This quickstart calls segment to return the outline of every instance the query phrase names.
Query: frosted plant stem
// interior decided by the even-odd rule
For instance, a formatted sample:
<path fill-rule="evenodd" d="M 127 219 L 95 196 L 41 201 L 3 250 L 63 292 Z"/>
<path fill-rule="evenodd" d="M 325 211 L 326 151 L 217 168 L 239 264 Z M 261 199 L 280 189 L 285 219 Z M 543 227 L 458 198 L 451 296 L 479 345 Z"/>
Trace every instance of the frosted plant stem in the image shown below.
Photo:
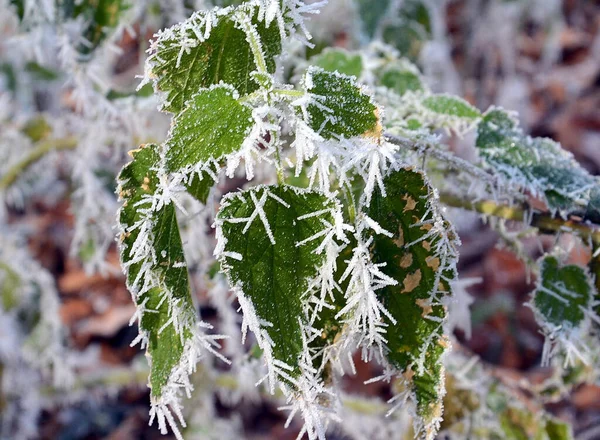
<path fill-rule="evenodd" d="M 454 168 L 468 173 L 486 183 L 495 187 L 502 186 L 500 179 L 476 166 L 468 161 L 458 157 L 453 154 L 432 146 L 416 142 L 406 138 L 401 137 L 384 132 L 384 136 L 387 141 L 395 145 L 413 150 L 430 156 L 444 162 Z"/>
<path fill-rule="evenodd" d="M 263 53 L 261 49 L 261 44 L 257 38 L 257 34 L 250 21 L 248 20 L 242 20 L 241 24 L 246 35 L 255 60 L 258 72 L 262 74 L 268 74 L 266 62 Z"/>
<path fill-rule="evenodd" d="M 459 208 L 477 212 L 482 214 L 515 221 L 526 222 L 527 220 L 529 208 L 525 208 L 517 206 L 510 206 L 499 204 L 491 200 L 487 200 L 475 202 L 463 199 L 452 194 L 442 193 L 440 196 L 440 202 L 451 207 Z M 542 232 L 556 233 L 563 232 L 575 232 L 585 240 L 591 240 L 596 246 L 600 246 L 600 225 L 589 223 L 580 222 L 572 219 L 567 220 L 544 213 L 540 214 L 534 213 L 531 218 L 530 225 L 537 228 Z"/>
<path fill-rule="evenodd" d="M 46 140 L 41 142 L 23 159 L 12 167 L 0 180 L 0 191 L 1 191 L 11 186 L 25 170 L 49 153 L 53 151 L 71 150 L 77 147 L 78 143 L 78 139 L 74 136 L 62 138 Z"/>

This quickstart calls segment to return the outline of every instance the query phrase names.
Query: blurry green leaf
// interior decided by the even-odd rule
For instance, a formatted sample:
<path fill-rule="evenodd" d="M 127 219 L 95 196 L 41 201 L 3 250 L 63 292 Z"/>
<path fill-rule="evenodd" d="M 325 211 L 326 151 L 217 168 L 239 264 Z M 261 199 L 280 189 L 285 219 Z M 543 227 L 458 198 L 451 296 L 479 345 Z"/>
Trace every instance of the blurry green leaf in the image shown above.
<path fill-rule="evenodd" d="M 355 76 L 356 78 L 360 78 L 363 68 L 362 58 L 360 53 L 353 53 L 342 49 L 334 48 L 328 48 L 315 57 L 310 60 L 310 63 L 330 72 L 338 72 L 350 76 Z"/>
<path fill-rule="evenodd" d="M 570 425 L 557 419 L 551 418 L 546 422 L 546 429 L 547 435 L 549 440 L 572 440 L 573 438 L 572 429 Z"/>
<path fill-rule="evenodd" d="M 237 93 L 228 86 L 222 85 L 200 91 L 191 98 L 186 109 L 174 118 L 172 130 L 166 144 L 168 148 L 166 158 L 168 171 L 177 171 L 187 166 L 211 160 L 218 160 L 231 153 L 238 151 L 251 130 L 253 124 L 251 108 L 242 104 L 236 99 Z"/>
<path fill-rule="evenodd" d="M 250 74 L 257 69 L 252 51 L 245 34 L 238 26 L 231 14 L 219 17 L 218 22 L 210 31 L 210 36 L 201 42 L 193 31 L 189 30 L 186 22 L 174 26 L 168 33 L 174 37 L 160 39 L 155 53 L 151 56 L 152 76 L 156 78 L 156 85 L 159 90 L 166 93 L 166 102 L 163 110 L 177 113 L 184 109 L 185 103 L 201 89 L 223 82 L 231 85 L 243 96 L 258 89 L 259 85 Z M 275 20 L 268 28 L 264 23 L 257 21 L 255 7 L 248 5 L 239 7 L 237 11 L 245 11 L 252 19 L 252 24 L 260 40 L 268 72 L 273 73 L 275 69 L 275 58 L 281 51 L 281 40 L 279 28 Z M 188 42 L 189 49 L 183 50 L 177 36 L 187 31 L 187 38 L 195 42 L 195 47 Z M 197 21 L 203 19 L 203 15 L 188 19 Z"/>
<path fill-rule="evenodd" d="M 59 73 L 53 70 L 47 68 L 37 63 L 33 62 L 28 62 L 25 66 L 25 70 L 31 74 L 34 78 L 38 80 L 51 81 L 55 80 L 59 78 Z"/>
<path fill-rule="evenodd" d="M 380 84 L 394 91 L 400 96 L 404 95 L 407 92 L 412 91 L 410 92 L 422 91 L 424 88 L 421 78 L 418 72 L 407 69 L 400 65 L 393 64 L 385 69 L 380 76 Z"/>
<path fill-rule="evenodd" d="M 88 53 L 100 44 L 108 34 L 109 30 L 117 26 L 121 17 L 122 12 L 129 8 L 129 2 L 126 0 L 85 0 L 81 1 L 73 0 L 65 0 L 61 5 L 62 12 L 61 16 L 68 18 L 82 18 L 87 23 L 87 27 L 84 31 L 84 38 L 90 43 L 80 47 L 80 51 L 84 53 Z"/>
<path fill-rule="evenodd" d="M 23 133 L 30 138 L 32 142 L 37 142 L 46 138 L 52 133 L 52 128 L 45 118 L 42 116 L 36 116 L 28 121 L 22 129 Z"/>
<path fill-rule="evenodd" d="M 392 233 L 393 237 L 380 234 L 376 235 L 371 249 L 373 262 L 377 264 L 384 263 L 383 272 L 398 282 L 396 286 L 387 286 L 377 291 L 381 301 L 398 323 L 394 325 L 390 320 L 386 335 L 388 350 L 387 357 L 389 362 L 403 373 L 416 395 L 418 415 L 422 418 L 426 429 L 434 429 L 430 426 L 442 414 L 442 399 L 444 392 L 442 356 L 448 346 L 441 323 L 446 319 L 446 312 L 441 300 L 451 294 L 450 282 L 456 275 L 452 265 L 456 258 L 452 230 L 443 231 L 438 228 L 450 228 L 440 217 L 431 201 L 432 191 L 421 173 L 406 168 L 388 175 L 384 181 L 387 195 L 383 196 L 379 191 L 375 192 L 367 214 L 383 228 Z"/>
<path fill-rule="evenodd" d="M 2 308 L 6 313 L 19 305 L 18 289 L 21 284 L 20 276 L 7 264 L 0 262 L 0 299 Z"/>
<path fill-rule="evenodd" d="M 351 77 L 333 72 L 329 72 L 317 67 L 310 67 L 305 76 L 303 84 L 307 91 L 313 95 L 313 99 L 317 103 L 310 103 L 307 107 L 309 120 L 305 121 L 317 132 L 326 139 L 336 139 L 340 137 L 349 137 L 362 135 L 379 137 L 380 126 L 379 113 L 370 96 L 364 93 Z"/>
<path fill-rule="evenodd" d="M 371 38 L 373 37 L 381 20 L 385 17 L 390 5 L 390 0 L 379 0 L 375 2 L 367 0 L 357 0 L 359 16 L 362 22 L 364 31 Z"/>
<path fill-rule="evenodd" d="M 454 96 L 442 94 L 443 95 L 435 95 L 429 96 L 422 101 L 423 106 L 430 111 L 441 115 L 473 120 L 481 117 L 481 113 L 477 109 L 461 98 Z"/>

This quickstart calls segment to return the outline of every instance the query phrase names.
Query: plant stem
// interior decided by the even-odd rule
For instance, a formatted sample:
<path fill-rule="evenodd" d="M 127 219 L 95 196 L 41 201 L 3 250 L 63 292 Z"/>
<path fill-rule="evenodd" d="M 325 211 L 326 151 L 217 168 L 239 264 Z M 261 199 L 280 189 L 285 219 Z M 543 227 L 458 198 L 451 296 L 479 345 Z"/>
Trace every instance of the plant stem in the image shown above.
<path fill-rule="evenodd" d="M 574 232 L 585 240 L 589 240 L 596 245 L 600 245 L 600 226 L 588 222 L 578 221 L 572 219 L 568 219 L 557 218 L 547 213 L 534 213 L 531 217 L 530 225 L 545 233 Z M 474 202 L 466 200 L 452 194 L 442 193 L 439 200 L 444 204 L 452 207 L 464 209 L 477 212 L 486 215 L 522 222 L 527 222 L 529 209 L 517 206 L 510 206 L 499 204 L 491 200 L 487 200 Z"/>
<path fill-rule="evenodd" d="M 73 136 L 69 137 L 48 140 L 40 142 L 27 156 L 12 167 L 7 172 L 0 180 L 0 191 L 4 190 L 11 186 L 18 178 L 20 174 L 48 153 L 52 151 L 69 150 L 74 149 L 77 145 L 77 138 Z"/>
<path fill-rule="evenodd" d="M 301 90 L 289 89 L 273 89 L 271 93 L 276 94 L 284 96 L 288 96 L 294 98 L 299 98 L 305 95 L 305 92 Z"/>
<path fill-rule="evenodd" d="M 262 74 L 268 74 L 266 62 L 263 54 L 261 49 L 261 45 L 257 38 L 257 34 L 250 21 L 246 19 L 242 19 L 241 24 L 245 33 L 251 48 L 256 64 L 258 72 Z"/>
<path fill-rule="evenodd" d="M 487 172 L 468 161 L 458 157 L 450 152 L 444 151 L 431 145 L 423 144 L 398 136 L 388 133 L 384 133 L 384 138 L 389 142 L 395 145 L 410 149 L 435 158 L 445 163 L 453 168 L 467 172 L 478 179 L 494 187 L 501 187 L 505 186 L 504 179 L 500 177 Z"/>

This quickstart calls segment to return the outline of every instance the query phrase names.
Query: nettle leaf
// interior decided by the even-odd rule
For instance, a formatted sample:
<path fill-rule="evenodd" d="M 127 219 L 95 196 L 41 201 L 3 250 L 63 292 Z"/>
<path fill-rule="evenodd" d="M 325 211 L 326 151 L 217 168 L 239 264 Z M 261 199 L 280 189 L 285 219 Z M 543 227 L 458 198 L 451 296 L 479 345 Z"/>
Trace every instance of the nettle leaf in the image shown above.
<path fill-rule="evenodd" d="M 203 204 L 206 204 L 211 190 L 215 183 L 212 178 L 203 176 L 201 180 L 199 176 L 194 176 L 191 181 L 185 185 L 187 191 L 190 195 Z"/>
<path fill-rule="evenodd" d="M 233 86 L 240 94 L 245 95 L 258 89 L 259 85 L 251 74 L 257 70 L 256 61 L 246 33 L 236 21 L 236 13 L 248 17 L 254 36 L 258 37 L 260 47 L 268 73 L 275 73 L 275 57 L 281 53 L 281 37 L 279 28 L 275 20 L 267 27 L 264 21 L 259 21 L 256 5 L 245 4 L 234 9 L 218 9 L 211 11 L 198 11 L 187 20 L 157 34 L 157 38 L 153 45 L 155 51 L 147 61 L 147 76 L 155 80 L 156 89 L 167 94 L 163 109 L 175 113 L 181 112 L 188 100 L 201 89 L 224 82 Z"/>
<path fill-rule="evenodd" d="M 255 334 L 268 362 L 270 357 L 289 366 L 282 371 L 293 377 L 300 373 L 298 361 L 303 349 L 302 339 L 303 297 L 307 289 L 309 280 L 317 275 L 318 268 L 322 265 L 324 258 L 323 253 L 315 253 L 320 241 L 309 239 L 324 229 L 324 221 L 333 223 L 332 209 L 336 209 L 335 202 L 319 192 L 303 190 L 288 186 L 259 186 L 249 190 L 225 196 L 216 220 L 218 236 L 223 237 L 224 247 L 220 257 L 221 263 L 231 285 L 238 293 L 238 297 L 248 299 L 254 311 L 242 308 L 247 321 L 258 320 L 262 323 L 260 328 L 251 328 Z"/>
<path fill-rule="evenodd" d="M 386 308 L 399 324 L 395 325 L 386 317 L 389 326 L 386 334 L 389 362 L 401 371 L 412 388 L 417 402 L 417 411 L 422 420 L 425 433 L 429 439 L 435 434 L 442 412 L 442 399 L 444 392 L 442 356 L 449 344 L 443 332 L 442 325 L 446 318 L 446 311 L 442 300 L 451 294 L 450 281 L 456 278 L 454 264 L 457 257 L 454 232 L 442 218 L 432 200 L 432 190 L 421 173 L 408 169 L 402 169 L 385 177 L 386 196 L 377 190 L 366 213 L 383 228 L 393 234 L 393 238 L 383 234 L 375 235 L 371 250 L 374 264 L 385 263 L 381 270 L 388 276 L 396 280 L 399 284 L 386 286 L 378 291 L 378 296 Z"/>
<path fill-rule="evenodd" d="M 363 63 L 361 53 L 354 53 L 343 49 L 335 48 L 328 48 L 316 56 L 310 59 L 310 63 L 330 72 L 338 72 L 350 76 L 354 76 L 359 79 L 363 70 Z"/>
<path fill-rule="evenodd" d="M 541 275 L 533 297 L 533 305 L 542 318 L 544 323 L 557 327 L 562 327 L 567 330 L 577 328 L 586 318 L 585 310 L 589 309 L 593 294 L 589 276 L 584 268 L 576 265 L 561 266 L 556 257 L 548 256 L 541 260 L 540 265 Z"/>
<path fill-rule="evenodd" d="M 312 66 L 307 70 L 302 83 L 307 92 L 311 94 L 312 101 L 308 104 L 304 116 L 310 127 L 326 139 L 336 139 L 341 137 L 366 136 L 380 137 L 381 127 L 378 109 L 370 96 L 363 92 L 352 77 L 335 72 L 328 72 L 318 67 Z"/>
<path fill-rule="evenodd" d="M 123 232 L 120 238 L 122 263 L 127 269 L 127 283 L 141 312 L 140 334 L 147 345 L 147 352 L 151 360 L 150 384 L 153 401 L 160 401 L 171 377 L 183 360 L 186 342 L 192 338 L 192 329 L 196 324 L 197 318 L 190 291 L 187 269 L 173 203 L 168 204 L 153 212 L 150 208 L 148 198 L 157 191 L 158 179 L 156 168 L 160 158 L 158 146 L 151 144 L 133 152 L 133 161 L 124 167 L 119 176 L 119 193 L 124 202 L 119 214 L 119 221 Z"/>
<path fill-rule="evenodd" d="M 458 118 L 468 120 L 475 120 L 481 117 L 480 111 L 461 98 L 450 95 L 440 94 L 426 97 L 422 102 L 424 108 L 433 113 L 443 117 Z"/>
<path fill-rule="evenodd" d="M 228 154 L 238 151 L 249 134 L 253 125 L 252 109 L 240 103 L 237 99 L 238 95 L 236 91 L 229 86 L 221 85 L 200 91 L 189 100 L 184 111 L 174 118 L 173 127 L 166 143 L 167 147 L 166 159 L 167 169 L 174 172 L 190 166 L 211 161 L 218 161 Z"/>
<path fill-rule="evenodd" d="M 563 212 L 584 211 L 593 195 L 592 190 L 598 187 L 598 180 L 579 165 L 570 153 L 562 149 L 558 143 L 546 138 L 533 138 L 525 135 L 512 115 L 500 109 L 491 109 L 484 116 L 478 128 L 476 145 L 487 164 L 533 193 L 534 195 L 544 197 L 550 209 Z M 595 202 L 592 202 L 590 215 L 596 215 Z"/>

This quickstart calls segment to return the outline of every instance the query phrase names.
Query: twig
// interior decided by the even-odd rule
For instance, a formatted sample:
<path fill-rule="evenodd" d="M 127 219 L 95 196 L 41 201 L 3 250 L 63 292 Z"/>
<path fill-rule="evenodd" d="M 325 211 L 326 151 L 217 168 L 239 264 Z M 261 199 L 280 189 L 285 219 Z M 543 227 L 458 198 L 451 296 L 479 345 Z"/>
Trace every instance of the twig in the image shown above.
<path fill-rule="evenodd" d="M 14 165 L 0 180 L 0 191 L 4 190 L 11 186 L 24 171 L 47 154 L 52 151 L 68 150 L 73 149 L 77 146 L 77 138 L 73 136 L 69 137 L 48 140 L 40 142 L 26 157 Z"/>
<path fill-rule="evenodd" d="M 555 217 L 547 213 L 534 213 L 528 223 L 528 213 L 530 209 L 517 206 L 510 206 L 499 204 L 490 200 L 479 201 L 475 202 L 463 199 L 453 194 L 442 193 L 439 200 L 444 204 L 452 207 L 464 209 L 480 213 L 505 219 L 527 223 L 544 233 L 573 232 L 577 233 L 583 240 L 589 240 L 596 245 L 600 245 L 600 226 L 592 223 Z"/>
<path fill-rule="evenodd" d="M 468 161 L 458 157 L 452 153 L 444 151 L 439 148 L 429 145 L 416 142 L 409 139 L 387 133 L 384 133 L 384 136 L 387 141 L 395 145 L 410 149 L 437 159 L 444 162 L 448 165 L 455 169 L 464 171 L 483 182 L 493 187 L 506 189 L 507 183 L 503 177 L 489 173 Z"/>

